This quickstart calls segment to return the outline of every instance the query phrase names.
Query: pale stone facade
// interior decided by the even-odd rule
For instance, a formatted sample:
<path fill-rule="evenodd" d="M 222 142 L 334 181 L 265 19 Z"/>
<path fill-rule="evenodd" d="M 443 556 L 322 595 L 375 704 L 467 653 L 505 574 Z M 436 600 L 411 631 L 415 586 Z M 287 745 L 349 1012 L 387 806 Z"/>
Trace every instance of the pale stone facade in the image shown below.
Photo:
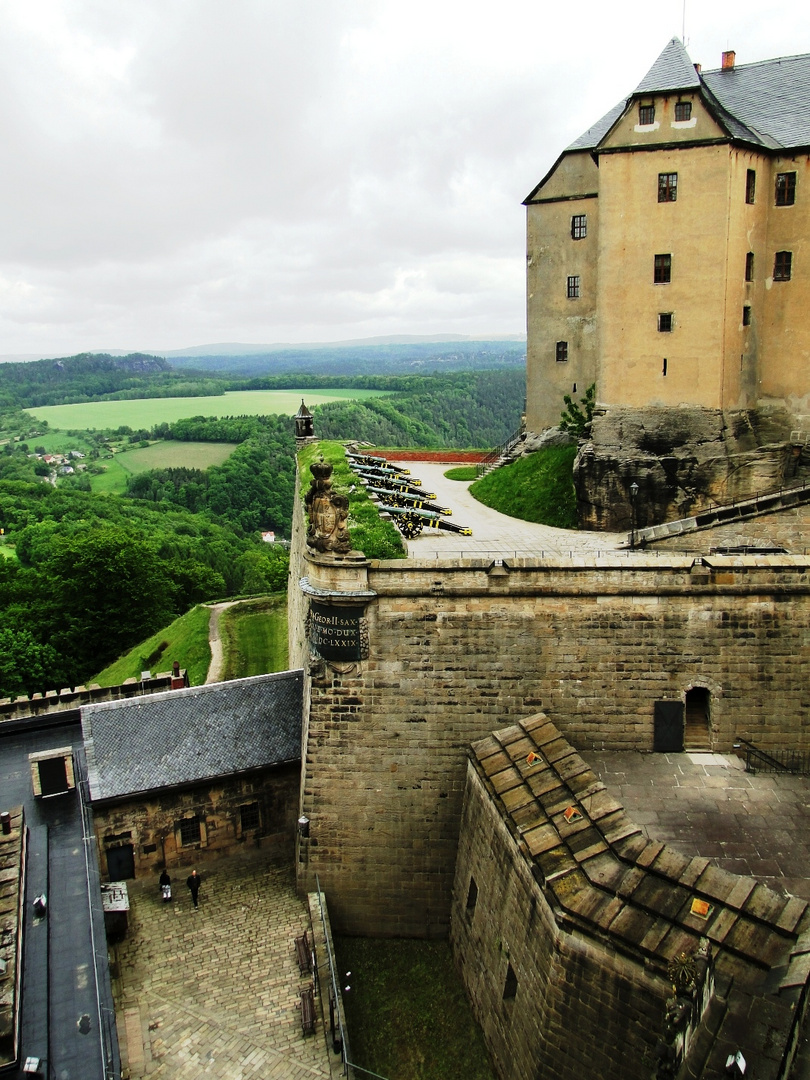
<path fill-rule="evenodd" d="M 528 319 L 527 426 L 536 432 L 558 423 L 564 393 L 579 394 L 596 382 L 598 401 L 608 407 L 687 406 L 728 411 L 770 405 L 786 406 L 801 424 L 810 413 L 810 386 L 806 377 L 810 335 L 804 313 L 810 300 L 810 273 L 806 262 L 810 237 L 810 157 L 808 153 L 807 55 L 735 67 L 733 54 L 724 54 L 724 69 L 698 74 L 678 39 L 672 40 L 634 92 L 567 149 L 527 199 Z"/>

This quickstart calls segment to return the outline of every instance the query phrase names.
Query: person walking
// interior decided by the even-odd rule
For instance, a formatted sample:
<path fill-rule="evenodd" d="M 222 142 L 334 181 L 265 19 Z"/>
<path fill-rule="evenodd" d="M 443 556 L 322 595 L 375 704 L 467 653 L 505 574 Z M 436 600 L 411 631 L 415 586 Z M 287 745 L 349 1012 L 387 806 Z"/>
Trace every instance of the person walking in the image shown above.
<path fill-rule="evenodd" d="M 198 895 L 201 883 L 201 880 L 195 868 L 187 879 L 186 884 L 190 890 L 195 910 L 198 906 Z"/>
<path fill-rule="evenodd" d="M 171 901 L 171 879 L 166 870 L 164 869 L 159 878 L 159 884 L 163 900 L 165 902 Z"/>

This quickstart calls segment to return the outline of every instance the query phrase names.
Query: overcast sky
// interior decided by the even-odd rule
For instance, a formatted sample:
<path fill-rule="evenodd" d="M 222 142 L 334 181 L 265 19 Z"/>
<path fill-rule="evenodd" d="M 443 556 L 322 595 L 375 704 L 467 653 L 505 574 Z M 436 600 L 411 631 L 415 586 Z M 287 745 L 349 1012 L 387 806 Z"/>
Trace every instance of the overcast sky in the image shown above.
<path fill-rule="evenodd" d="M 671 37 L 682 35 L 683 0 L 487 0 L 24 0 L 0 0 L 2 164 L 0 178 L 0 354 L 60 355 L 107 348 L 157 351 L 215 342 L 313 342 L 391 334 L 524 333 L 524 199 L 563 148 L 637 84 Z M 722 49 L 735 48 L 738 64 L 810 50 L 810 5 L 793 5 L 785 19 L 767 13 L 760 0 L 686 0 L 686 44 L 693 61 L 718 68 Z"/>

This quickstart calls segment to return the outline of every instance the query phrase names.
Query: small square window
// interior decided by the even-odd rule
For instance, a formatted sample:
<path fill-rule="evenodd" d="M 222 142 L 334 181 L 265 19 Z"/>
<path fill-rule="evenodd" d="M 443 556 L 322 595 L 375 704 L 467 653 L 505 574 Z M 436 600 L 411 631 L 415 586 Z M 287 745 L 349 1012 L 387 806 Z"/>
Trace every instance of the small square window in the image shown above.
<path fill-rule="evenodd" d="M 587 215 L 582 214 L 572 216 L 571 223 L 571 235 L 572 239 L 581 239 L 587 237 Z"/>
<path fill-rule="evenodd" d="M 567 298 L 580 298 L 580 278 L 577 274 L 576 276 L 568 276 L 567 281 Z"/>
<path fill-rule="evenodd" d="M 658 332 L 671 332 L 673 329 L 673 313 L 658 313 Z"/>
<path fill-rule="evenodd" d="M 201 836 L 200 821 L 198 817 L 183 819 L 179 824 L 180 842 L 182 846 L 189 846 L 197 844 L 201 842 Z"/>
<path fill-rule="evenodd" d="M 691 118 L 692 104 L 691 102 L 677 102 L 675 106 L 675 122 L 687 121 Z"/>
<path fill-rule="evenodd" d="M 240 823 L 242 831 L 257 829 L 260 825 L 260 819 L 259 804 L 256 802 L 240 806 Z"/>
<path fill-rule="evenodd" d="M 750 305 L 743 306 L 742 321 L 743 326 L 749 326 L 751 323 L 751 309 Z"/>
<path fill-rule="evenodd" d="M 745 200 L 747 204 L 754 204 L 755 200 L 756 182 L 756 171 L 748 168 L 746 178 L 746 198 Z"/>
<path fill-rule="evenodd" d="M 639 124 L 643 126 L 652 125 L 655 119 L 655 109 L 654 105 L 641 105 L 639 108 Z"/>
<path fill-rule="evenodd" d="M 775 201 L 777 206 L 786 206 L 795 204 L 796 172 L 777 173 L 776 182 Z"/>
<path fill-rule="evenodd" d="M 658 178 L 658 202 L 675 202 L 677 198 L 677 187 L 678 173 L 659 173 Z"/>
<path fill-rule="evenodd" d="M 745 281 L 750 282 L 754 280 L 754 253 L 749 251 L 746 255 L 745 272 Z"/>
<path fill-rule="evenodd" d="M 773 277 L 773 281 L 787 281 L 791 279 L 792 263 L 792 252 L 788 251 L 780 251 L 775 253 L 775 259 Z"/>
<path fill-rule="evenodd" d="M 656 254 L 654 257 L 654 283 L 669 283 L 671 280 L 671 254 Z"/>
<path fill-rule="evenodd" d="M 556 344 L 556 362 L 566 362 L 568 359 L 568 341 L 558 341 Z"/>

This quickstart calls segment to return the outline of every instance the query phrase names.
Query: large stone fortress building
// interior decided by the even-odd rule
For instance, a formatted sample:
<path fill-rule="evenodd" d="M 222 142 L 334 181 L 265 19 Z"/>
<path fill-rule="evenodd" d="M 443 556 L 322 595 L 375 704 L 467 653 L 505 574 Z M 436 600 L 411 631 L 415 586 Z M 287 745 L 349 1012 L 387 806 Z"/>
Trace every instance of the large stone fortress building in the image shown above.
<path fill-rule="evenodd" d="M 810 54 L 736 67 L 734 53 L 724 53 L 722 69 L 700 73 L 678 39 L 672 39 L 635 91 L 568 147 L 526 200 L 528 215 L 528 425 L 538 431 L 558 421 L 562 394 L 597 383 L 599 401 L 609 406 L 691 405 L 714 409 L 742 409 L 770 403 L 785 405 L 797 416 L 810 413 L 806 368 L 810 337 L 804 313 L 810 296 L 810 169 Z"/>

